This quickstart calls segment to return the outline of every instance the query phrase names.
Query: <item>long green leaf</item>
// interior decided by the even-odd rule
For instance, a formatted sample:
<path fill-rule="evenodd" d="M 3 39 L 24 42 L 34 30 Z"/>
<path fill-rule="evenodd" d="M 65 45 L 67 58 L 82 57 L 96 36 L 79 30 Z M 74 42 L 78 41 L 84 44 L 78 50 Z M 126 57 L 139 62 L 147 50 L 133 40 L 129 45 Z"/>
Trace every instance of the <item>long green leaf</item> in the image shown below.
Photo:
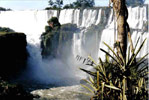
<path fill-rule="evenodd" d="M 112 56 L 106 51 L 101 48 L 99 49 L 104 52 L 108 55 L 119 65 L 121 64 Z"/>
<path fill-rule="evenodd" d="M 82 84 L 80 85 L 85 88 L 90 91 L 90 92 L 94 94 L 94 91 L 92 90 L 88 87 Z"/>
<path fill-rule="evenodd" d="M 101 59 L 102 58 L 99 58 L 100 64 L 99 66 L 103 73 L 106 78 L 106 74 L 104 65 Z"/>
<path fill-rule="evenodd" d="M 148 80 L 148 76 L 147 76 L 149 73 L 149 72 L 144 72 L 140 75 L 138 76 L 145 78 L 145 80 Z M 140 73 L 139 72 L 139 74 L 140 74 Z"/>
<path fill-rule="evenodd" d="M 88 56 L 88 58 L 92 61 L 94 61 L 92 62 L 96 65 L 98 65 L 91 56 Z"/>
<path fill-rule="evenodd" d="M 104 92 L 105 83 L 103 81 L 102 84 L 101 89 L 102 87 L 101 92 L 101 100 L 105 99 L 104 98 L 103 94 Z"/>
<path fill-rule="evenodd" d="M 99 89 L 99 71 L 97 71 L 97 89 Z"/>
<path fill-rule="evenodd" d="M 140 78 L 138 83 L 138 87 L 141 88 L 142 87 L 144 82 L 144 78 Z"/>
<path fill-rule="evenodd" d="M 146 55 L 143 56 L 142 58 L 139 59 L 137 62 L 137 66 L 138 64 L 141 65 L 139 63 L 142 62 L 142 59 L 144 63 L 144 60 L 146 60 L 146 59 L 144 59 L 146 56 L 148 56 L 149 53 L 146 54 Z M 144 59 L 144 60 L 143 60 Z"/>
<path fill-rule="evenodd" d="M 98 66 L 99 65 L 95 66 L 91 66 L 96 70 L 100 70 Z"/>
<path fill-rule="evenodd" d="M 128 63 L 130 55 L 130 47 L 129 45 L 128 52 L 127 59 L 126 63 Z"/>
<path fill-rule="evenodd" d="M 109 63 L 110 63 L 109 57 L 106 53 L 106 62 Z"/>
<path fill-rule="evenodd" d="M 148 65 L 145 65 L 143 66 L 136 72 L 140 73 L 144 71 L 144 70 L 148 70 Z"/>
<path fill-rule="evenodd" d="M 103 43 L 110 49 L 117 59 L 119 59 L 119 57 L 117 55 L 109 45 L 104 42 Z"/>
<path fill-rule="evenodd" d="M 114 86 L 108 85 L 105 84 L 105 87 L 110 88 L 112 89 L 121 91 L 121 89 Z"/>
<path fill-rule="evenodd" d="M 103 78 L 101 79 L 105 81 L 106 80 L 107 80 L 103 72 L 99 72 L 99 75 Z"/>
<path fill-rule="evenodd" d="M 95 83 L 91 76 L 89 74 L 89 79 L 92 84 L 96 84 Z"/>
<path fill-rule="evenodd" d="M 146 59 L 144 59 L 144 60 L 138 63 L 137 61 L 136 67 L 138 67 L 146 61 Z"/>
<path fill-rule="evenodd" d="M 96 77 L 96 73 L 94 72 L 89 71 L 82 68 L 79 69 L 87 73 L 88 73 L 88 74 L 93 76 Z"/>
<path fill-rule="evenodd" d="M 140 39 L 140 36 L 137 41 L 135 46 L 134 51 L 135 52 L 137 46 Z"/>
<path fill-rule="evenodd" d="M 91 83 L 85 79 L 83 79 L 84 81 L 90 85 L 90 87 L 91 87 L 95 90 L 93 91 L 97 91 L 96 86 L 95 88 L 94 84 Z"/>
<path fill-rule="evenodd" d="M 99 59 L 100 63 L 99 66 L 99 70 L 100 68 L 99 72 L 106 80 L 106 74 L 104 66 L 102 61 L 100 57 Z"/>
<path fill-rule="evenodd" d="M 141 45 L 134 56 L 133 54 L 131 58 L 133 59 L 130 59 L 130 62 L 129 60 L 128 65 L 131 65 L 138 54 L 142 48 L 147 38 L 146 38 Z"/>
<path fill-rule="evenodd" d="M 91 96 L 89 97 L 93 96 L 93 94 L 80 92 L 74 92 L 76 93 L 86 95 L 87 96 Z"/>

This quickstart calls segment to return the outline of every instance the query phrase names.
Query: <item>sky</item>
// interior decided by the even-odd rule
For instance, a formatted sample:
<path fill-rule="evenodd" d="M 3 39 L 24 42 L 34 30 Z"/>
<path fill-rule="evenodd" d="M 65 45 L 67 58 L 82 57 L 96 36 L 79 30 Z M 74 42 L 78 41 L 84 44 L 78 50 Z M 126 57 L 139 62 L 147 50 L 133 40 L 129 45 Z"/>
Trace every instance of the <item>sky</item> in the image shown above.
<path fill-rule="evenodd" d="M 48 1 L 50 0 L 0 0 L 0 7 L 9 8 L 13 10 L 37 10 L 35 9 L 39 10 L 43 9 L 47 7 L 48 7 Z M 94 6 L 108 6 L 109 0 L 95 0 L 95 4 L 97 4 Z M 69 4 L 77 0 L 63 0 L 64 2 L 64 4 Z M 145 2 L 149 4 L 149 0 L 145 0 L 147 1 Z"/>

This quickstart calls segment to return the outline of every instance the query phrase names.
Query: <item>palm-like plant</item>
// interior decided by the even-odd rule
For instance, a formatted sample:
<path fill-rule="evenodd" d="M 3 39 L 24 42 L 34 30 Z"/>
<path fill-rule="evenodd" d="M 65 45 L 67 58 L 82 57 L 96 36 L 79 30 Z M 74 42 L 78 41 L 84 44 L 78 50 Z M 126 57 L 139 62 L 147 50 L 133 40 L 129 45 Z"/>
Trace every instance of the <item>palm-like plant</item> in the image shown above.
<path fill-rule="evenodd" d="M 89 80 L 84 79 L 89 85 L 89 87 L 85 85 L 82 84 L 82 86 L 86 88 L 91 92 L 93 93 L 92 99 L 99 100 L 133 100 L 137 99 L 142 100 L 147 100 L 147 93 L 145 77 L 143 76 L 147 76 L 148 65 L 144 63 L 146 59 L 145 58 L 148 54 L 145 55 L 137 61 L 136 62 L 136 57 L 145 43 L 146 39 L 145 39 L 137 51 L 136 49 L 139 39 L 138 40 L 135 46 L 134 51 L 133 49 L 131 54 L 130 51 L 130 47 L 129 47 L 127 56 L 125 59 L 122 50 L 118 42 L 118 46 L 120 49 L 120 55 L 113 51 L 111 47 L 107 44 L 104 41 L 104 43 L 113 54 L 115 56 L 113 56 L 108 52 L 102 49 L 99 49 L 102 51 L 106 53 L 106 60 L 103 62 L 100 57 L 99 59 L 99 63 L 96 63 L 90 56 L 88 57 L 93 63 L 92 67 L 96 70 L 95 71 L 91 71 L 81 68 L 80 69 L 85 72 L 89 74 Z M 112 60 L 109 60 L 109 58 L 112 58 Z M 126 84 L 127 82 L 127 86 Z"/>

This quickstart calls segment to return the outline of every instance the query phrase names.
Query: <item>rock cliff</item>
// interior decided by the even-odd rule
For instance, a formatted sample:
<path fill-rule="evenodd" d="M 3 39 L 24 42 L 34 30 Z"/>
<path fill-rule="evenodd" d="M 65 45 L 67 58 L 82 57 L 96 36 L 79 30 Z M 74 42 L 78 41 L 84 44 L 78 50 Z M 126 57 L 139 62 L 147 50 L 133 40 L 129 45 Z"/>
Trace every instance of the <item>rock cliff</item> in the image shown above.
<path fill-rule="evenodd" d="M 54 26 L 54 27 L 47 26 L 45 27 L 45 31 L 41 36 L 41 45 L 42 51 L 41 53 L 43 58 L 46 58 L 50 56 L 53 57 L 55 57 L 61 54 L 62 54 L 62 49 L 64 48 L 63 45 L 67 45 L 67 47 L 70 47 L 71 46 L 71 42 L 70 40 L 72 39 L 73 35 L 74 32 L 79 31 L 79 30 L 75 24 L 67 24 L 61 25 L 56 23 L 60 23 L 58 22 L 53 22 Z M 54 17 L 50 19 L 50 20 L 54 18 Z"/>
<path fill-rule="evenodd" d="M 1 28 L 0 33 L 0 76 L 4 78 L 9 78 L 7 77 L 15 76 L 20 73 L 20 71 L 24 68 L 25 68 L 27 60 L 28 54 L 26 48 L 27 45 L 26 36 L 24 33 L 19 33 L 12 31 L 14 30 L 10 30 L 7 28 Z M 2 30 L 3 29 L 5 30 Z"/>

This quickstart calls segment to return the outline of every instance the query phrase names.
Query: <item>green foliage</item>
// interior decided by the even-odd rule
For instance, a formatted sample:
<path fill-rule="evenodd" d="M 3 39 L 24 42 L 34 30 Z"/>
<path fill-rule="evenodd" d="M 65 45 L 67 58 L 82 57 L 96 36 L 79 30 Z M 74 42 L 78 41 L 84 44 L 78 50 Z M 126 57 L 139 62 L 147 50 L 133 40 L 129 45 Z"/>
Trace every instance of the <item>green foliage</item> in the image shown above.
<path fill-rule="evenodd" d="M 48 23 L 52 22 L 53 26 L 53 27 L 57 27 L 58 25 L 58 27 L 62 25 L 60 24 L 57 17 L 53 17 L 47 21 Z"/>
<path fill-rule="evenodd" d="M 15 31 L 11 29 L 6 27 L 0 27 L 0 32 L 13 32 Z"/>
<path fill-rule="evenodd" d="M 135 99 L 142 100 L 147 100 L 148 98 L 148 96 L 146 86 L 146 81 L 144 77 L 145 76 L 147 76 L 148 72 L 148 65 L 144 63 L 146 59 L 143 59 L 149 54 L 144 55 L 143 57 L 136 61 L 136 57 L 137 55 L 140 51 L 144 44 L 146 40 L 146 38 L 141 45 L 137 51 L 136 48 L 138 42 L 137 42 L 134 50 L 131 55 L 130 52 L 130 48 L 129 50 L 126 59 L 124 59 L 122 51 L 120 49 L 121 53 L 121 58 L 117 53 L 113 51 L 111 47 L 105 43 L 104 43 L 113 54 L 115 56 L 113 56 L 108 52 L 102 49 L 101 50 L 106 53 L 106 60 L 103 62 L 100 57 L 99 59 L 99 63 L 97 63 L 89 56 L 88 58 L 95 64 L 91 65 L 95 71 L 91 71 L 81 68 L 80 69 L 85 72 L 89 74 L 89 80 L 84 79 L 91 88 L 91 89 L 88 87 L 83 85 L 83 87 L 84 87 L 90 91 L 93 95 L 92 99 L 99 100 L 124 100 L 124 94 L 123 96 L 124 90 L 125 89 L 126 89 L 127 97 L 128 100 L 137 100 Z M 125 88 L 126 84 L 125 81 L 126 79 L 128 84 L 127 87 L 128 88 Z M 109 58 L 113 59 L 110 62 Z M 119 44 L 119 48 L 121 48 Z"/>
<path fill-rule="evenodd" d="M 0 7 L 0 11 L 11 11 L 11 9 L 7 9 L 2 7 Z"/>
<path fill-rule="evenodd" d="M 0 79 L 0 99 L 3 100 L 33 100 L 34 96 L 24 90 L 22 86 L 17 84 L 11 84 L 6 81 L 4 81 Z"/>
<path fill-rule="evenodd" d="M 62 8 L 65 9 L 75 8 L 73 4 L 67 4 Z"/>
<path fill-rule="evenodd" d="M 58 40 L 59 40 L 60 28 L 61 25 L 60 24 L 57 17 L 53 17 L 46 22 L 50 24 L 53 26 L 47 26 L 45 27 L 45 31 L 41 36 L 41 41 L 42 39 L 41 44 L 42 52 L 42 56 L 45 58 L 50 55 L 54 57 L 57 53 L 58 43 L 59 43 Z"/>
<path fill-rule="evenodd" d="M 68 4 L 63 7 L 64 9 L 73 8 L 82 8 L 93 7 L 95 4 L 94 0 L 77 0 L 71 4 Z"/>
<path fill-rule="evenodd" d="M 6 27 L 0 27 L 0 36 L 3 35 L 13 32 L 15 31 L 11 29 Z"/>
<path fill-rule="evenodd" d="M 52 8 L 56 9 L 57 8 L 61 8 L 63 4 L 63 0 L 57 0 L 54 2 L 53 0 L 49 0 L 49 4 Z"/>
<path fill-rule="evenodd" d="M 145 0 L 126 0 L 126 4 L 129 6 L 134 6 L 132 5 L 137 6 L 135 5 L 140 5 L 144 4 Z"/>
<path fill-rule="evenodd" d="M 78 0 L 72 4 L 75 6 L 73 7 L 77 8 L 84 7 L 82 8 L 89 7 L 93 7 L 95 4 L 94 0 Z"/>
<path fill-rule="evenodd" d="M 45 58 L 49 56 L 55 57 L 59 54 L 62 54 L 60 55 L 64 54 L 62 52 L 66 45 L 68 49 L 69 48 L 70 48 L 68 52 L 66 53 L 69 53 L 71 48 L 71 44 L 72 45 L 70 40 L 73 38 L 73 33 L 77 31 L 81 31 L 76 27 L 78 26 L 74 24 L 70 24 L 58 25 L 61 23 L 59 23 L 57 18 L 56 17 L 52 17 L 48 22 L 48 23 L 53 22 L 54 26 L 53 24 L 54 28 L 50 27 L 51 26 L 46 26 L 45 28 L 45 32 L 42 34 L 41 39 L 42 56 Z M 66 56 L 66 55 L 62 55 L 65 56 Z"/>

